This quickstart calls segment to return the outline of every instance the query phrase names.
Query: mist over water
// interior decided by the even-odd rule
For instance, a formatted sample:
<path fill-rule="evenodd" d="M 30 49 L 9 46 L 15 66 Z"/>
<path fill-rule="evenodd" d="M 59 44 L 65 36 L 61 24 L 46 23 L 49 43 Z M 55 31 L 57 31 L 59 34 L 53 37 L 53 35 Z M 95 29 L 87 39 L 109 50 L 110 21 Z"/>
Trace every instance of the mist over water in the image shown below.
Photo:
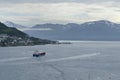
<path fill-rule="evenodd" d="M 119 74 L 120 76 L 120 70 L 119 72 L 120 66 L 120 53 L 119 55 L 120 49 L 120 43 L 119 41 L 113 42 L 115 41 L 72 41 L 71 40 L 72 44 L 48 45 L 26 46 L 14 47 L 1 47 L 0 50 L 0 79 L 5 80 L 118 80 L 120 79 Z M 32 57 L 34 50 L 45 51 L 46 53 L 46 55 L 38 58 Z"/>

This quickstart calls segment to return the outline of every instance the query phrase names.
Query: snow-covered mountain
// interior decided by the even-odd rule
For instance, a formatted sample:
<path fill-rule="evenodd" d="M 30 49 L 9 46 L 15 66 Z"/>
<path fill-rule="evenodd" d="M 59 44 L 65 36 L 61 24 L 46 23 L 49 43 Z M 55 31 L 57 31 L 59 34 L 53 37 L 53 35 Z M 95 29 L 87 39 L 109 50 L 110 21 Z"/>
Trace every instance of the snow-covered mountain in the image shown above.
<path fill-rule="evenodd" d="M 10 21 L 8 21 L 4 22 L 5 25 L 9 27 L 22 28 L 26 28 L 28 27 L 18 24 L 14 23 Z"/>
<path fill-rule="evenodd" d="M 66 25 L 60 24 L 40 24 L 36 26 L 32 27 L 35 28 L 50 28 L 53 30 L 47 31 L 42 31 L 38 30 L 32 31 L 34 30 L 30 30 L 24 31 L 27 33 L 33 36 L 47 38 L 45 39 L 50 39 L 65 40 L 120 40 L 120 24 L 115 23 L 105 20 L 101 20 L 97 21 L 87 22 L 80 24 L 72 23 L 64 24 Z"/>

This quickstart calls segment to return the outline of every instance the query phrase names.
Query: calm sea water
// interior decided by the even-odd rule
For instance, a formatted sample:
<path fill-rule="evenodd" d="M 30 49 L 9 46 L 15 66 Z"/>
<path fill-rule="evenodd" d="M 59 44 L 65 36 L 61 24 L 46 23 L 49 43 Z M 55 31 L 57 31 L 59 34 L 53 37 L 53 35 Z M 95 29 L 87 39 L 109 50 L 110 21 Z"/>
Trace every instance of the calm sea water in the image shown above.
<path fill-rule="evenodd" d="M 44 45 L 30 46 L 10 47 L 0 47 L 0 80 L 120 80 L 120 42 L 115 42 L 111 41 L 107 42 L 101 41 L 76 41 L 78 42 L 74 42 L 71 44 L 51 45 Z M 34 50 L 45 51 L 47 54 L 44 56 L 38 58 L 32 57 Z"/>

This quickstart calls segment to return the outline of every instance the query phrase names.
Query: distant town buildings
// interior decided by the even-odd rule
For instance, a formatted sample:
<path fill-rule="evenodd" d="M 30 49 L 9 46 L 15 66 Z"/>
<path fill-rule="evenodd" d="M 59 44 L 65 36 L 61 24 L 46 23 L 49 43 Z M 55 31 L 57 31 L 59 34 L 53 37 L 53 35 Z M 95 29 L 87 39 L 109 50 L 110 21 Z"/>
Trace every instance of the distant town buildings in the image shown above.
<path fill-rule="evenodd" d="M 11 46 L 24 45 L 32 45 L 33 43 L 33 41 L 28 38 L 23 38 L 14 36 L 10 36 L 6 34 L 0 34 L 0 46 L 9 46 L 13 45 Z"/>

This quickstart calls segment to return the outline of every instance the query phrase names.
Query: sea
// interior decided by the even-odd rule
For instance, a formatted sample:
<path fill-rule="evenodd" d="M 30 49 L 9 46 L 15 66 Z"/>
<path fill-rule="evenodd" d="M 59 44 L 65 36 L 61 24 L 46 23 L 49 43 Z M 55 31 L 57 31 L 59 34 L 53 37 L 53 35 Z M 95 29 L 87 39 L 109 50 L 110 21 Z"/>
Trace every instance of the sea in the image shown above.
<path fill-rule="evenodd" d="M 7 47 L 0 47 L 0 80 L 120 80 L 120 41 L 69 41 L 73 44 L 51 44 L 45 45 L 27 46 Z M 35 50 L 37 50 L 41 52 L 46 52 L 46 55 L 44 56 L 37 57 L 33 57 L 33 54 Z"/>

